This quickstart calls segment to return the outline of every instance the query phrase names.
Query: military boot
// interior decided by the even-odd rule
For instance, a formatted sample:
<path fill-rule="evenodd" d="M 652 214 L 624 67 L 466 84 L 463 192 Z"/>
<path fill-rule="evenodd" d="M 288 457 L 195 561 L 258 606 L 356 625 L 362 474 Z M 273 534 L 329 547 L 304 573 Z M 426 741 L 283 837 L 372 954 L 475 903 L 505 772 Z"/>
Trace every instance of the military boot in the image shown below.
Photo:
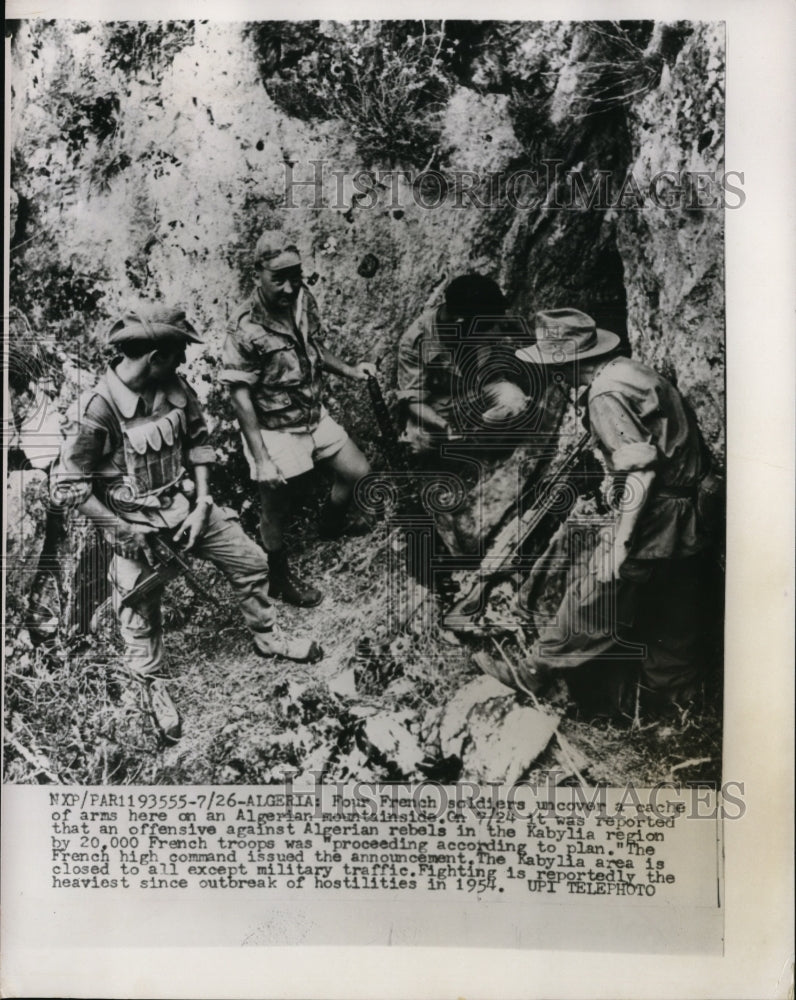
<path fill-rule="evenodd" d="M 270 574 L 269 589 L 269 596 L 299 607 L 315 607 L 322 601 L 323 595 L 320 590 L 303 581 L 290 567 L 284 550 L 268 553 Z"/>
<path fill-rule="evenodd" d="M 257 633 L 254 638 L 254 648 L 256 653 L 264 658 L 279 657 L 299 662 L 314 663 L 323 658 L 323 649 L 315 640 L 296 638 L 288 638 L 279 626 L 275 625 L 272 629 L 266 632 Z"/>
<path fill-rule="evenodd" d="M 164 681 L 160 679 L 155 679 L 148 682 L 145 689 L 149 707 L 156 725 L 158 729 L 167 743 L 175 743 L 180 739 L 182 731 L 182 724 L 180 714 L 172 699 Z"/>

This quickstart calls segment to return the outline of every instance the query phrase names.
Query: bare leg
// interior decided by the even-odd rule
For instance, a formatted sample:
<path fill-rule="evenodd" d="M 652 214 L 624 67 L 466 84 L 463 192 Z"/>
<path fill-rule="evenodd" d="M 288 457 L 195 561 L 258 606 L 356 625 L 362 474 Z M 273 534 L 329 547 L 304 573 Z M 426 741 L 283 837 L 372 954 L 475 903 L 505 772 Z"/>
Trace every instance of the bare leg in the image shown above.
<path fill-rule="evenodd" d="M 370 466 L 366 458 L 352 441 L 348 440 L 338 453 L 319 464 L 333 472 L 334 479 L 329 500 L 322 514 L 320 529 L 321 537 L 334 538 L 343 533 L 345 518 L 351 502 L 355 486 L 358 480 L 370 472 Z M 364 531 L 351 533 L 363 533 L 370 529 L 363 520 Z"/>
<path fill-rule="evenodd" d="M 330 499 L 332 504 L 345 507 L 350 503 L 354 488 L 358 480 L 370 472 L 370 466 L 366 458 L 350 438 L 338 453 L 320 463 L 323 467 L 333 470 L 334 478 Z"/>

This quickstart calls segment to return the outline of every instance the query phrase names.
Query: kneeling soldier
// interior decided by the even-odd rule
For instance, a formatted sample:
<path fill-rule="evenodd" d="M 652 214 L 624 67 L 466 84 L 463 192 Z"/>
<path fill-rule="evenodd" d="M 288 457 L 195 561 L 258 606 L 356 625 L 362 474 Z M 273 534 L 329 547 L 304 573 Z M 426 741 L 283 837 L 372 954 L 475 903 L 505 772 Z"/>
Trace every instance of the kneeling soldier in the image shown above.
<path fill-rule="evenodd" d="M 467 437 L 490 441 L 500 448 L 503 433 L 516 425 L 522 415 L 530 413 L 531 401 L 517 380 L 521 367 L 514 358 L 514 349 L 525 339 L 515 320 L 506 315 L 506 299 L 494 280 L 478 273 L 457 276 L 446 287 L 442 304 L 421 314 L 399 339 L 397 369 L 398 397 L 406 418 L 402 439 L 417 458 L 431 457 L 435 465 L 439 458 L 439 448 L 445 441 Z"/>
<path fill-rule="evenodd" d="M 145 683 L 157 723 L 168 739 L 180 736 L 180 717 L 163 682 L 164 657 L 160 606 L 162 586 L 131 608 L 123 600 L 150 572 L 147 536 L 163 531 L 196 555 L 211 561 L 224 572 L 237 598 L 259 654 L 312 663 L 323 655 L 317 643 L 306 639 L 289 639 L 276 627 L 274 612 L 268 601 L 268 562 L 262 550 L 246 536 L 231 510 L 216 507 L 208 491 L 208 466 L 215 460 L 196 395 L 176 371 L 184 359 L 187 342 L 202 342 L 182 311 L 158 305 L 141 305 L 114 322 L 107 337 L 121 355 L 77 402 L 64 429 L 65 439 L 52 476 L 54 501 L 72 504 L 108 536 L 115 550 L 110 575 L 125 651 L 125 666 L 134 677 Z"/>
<path fill-rule="evenodd" d="M 558 309 L 537 313 L 537 344 L 516 352 L 523 361 L 552 370 L 580 393 L 579 400 L 585 403 L 584 421 L 622 498 L 616 523 L 606 529 L 589 563 L 581 571 L 573 564 L 556 620 L 541 626 L 539 639 L 531 649 L 528 668 L 539 672 L 608 663 L 640 661 L 643 681 L 657 700 L 687 702 L 697 691 L 703 676 L 701 633 L 705 624 L 701 614 L 708 538 L 698 505 L 699 484 L 709 472 L 710 459 L 693 413 L 676 388 L 648 366 L 618 354 L 619 336 L 597 328 L 593 318 L 575 309 Z"/>

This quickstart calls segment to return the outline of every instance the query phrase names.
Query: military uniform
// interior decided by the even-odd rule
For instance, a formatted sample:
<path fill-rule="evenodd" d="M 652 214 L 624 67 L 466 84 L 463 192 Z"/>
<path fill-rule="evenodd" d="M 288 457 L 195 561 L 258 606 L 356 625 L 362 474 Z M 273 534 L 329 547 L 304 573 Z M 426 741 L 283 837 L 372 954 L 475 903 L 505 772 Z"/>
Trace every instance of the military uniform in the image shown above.
<path fill-rule="evenodd" d="M 323 353 L 320 317 L 315 299 L 306 289 L 302 289 L 295 324 L 274 315 L 268 308 L 260 288 L 231 317 L 223 350 L 220 381 L 229 386 L 248 385 L 264 443 L 269 456 L 286 479 L 310 470 L 316 462 L 332 457 L 342 449 L 348 439 L 346 431 L 330 417 L 322 402 L 323 382 Z M 242 434 L 243 449 L 255 479 L 254 461 L 246 440 Z"/>
<path fill-rule="evenodd" d="M 451 346 L 443 344 L 437 326 L 437 308 L 424 311 L 399 339 L 397 367 L 398 398 L 407 402 L 428 403 L 440 416 L 450 421 L 453 417 L 455 401 L 462 375 Z"/>
<path fill-rule="evenodd" d="M 515 417 L 527 409 L 530 401 L 518 384 L 496 374 L 484 378 L 483 373 L 487 365 L 490 372 L 498 372 L 502 358 L 506 367 L 516 367 L 513 347 L 508 336 L 497 335 L 494 341 L 486 344 L 475 339 L 472 346 L 444 340 L 441 335 L 440 309 L 432 308 L 421 314 L 399 339 L 397 362 L 398 400 L 406 404 L 412 403 L 427 404 L 458 433 L 479 432 L 499 426 L 501 422 Z M 434 450 L 436 437 L 409 412 L 403 438 L 417 454 Z"/>
<path fill-rule="evenodd" d="M 183 379 L 175 376 L 157 392 L 150 407 L 141 395 L 127 387 L 110 367 L 93 389 L 83 394 L 71 410 L 64 431 L 65 439 L 52 474 L 53 498 L 79 507 L 94 492 L 112 512 L 132 525 L 146 525 L 172 533 L 182 524 L 192 506 L 184 488 L 191 467 L 213 463 L 215 455 L 208 441 L 208 430 L 194 393 Z M 211 506 L 205 529 L 191 552 L 212 562 L 224 572 L 235 593 L 255 642 L 266 648 L 265 638 L 274 626 L 274 614 L 267 597 L 268 564 L 264 552 L 246 536 L 231 510 Z M 130 549 L 117 541 L 110 574 L 125 650 L 125 662 L 130 672 L 141 677 L 158 676 L 164 660 L 160 606 L 161 592 L 153 593 L 143 608 L 118 608 L 121 601 L 151 569 L 142 552 Z"/>
<path fill-rule="evenodd" d="M 697 512 L 697 486 L 707 470 L 705 452 L 695 419 L 675 388 L 653 370 L 634 360 L 619 356 L 597 368 L 588 391 L 585 421 L 610 473 L 626 481 L 630 495 L 633 488 L 632 473 L 649 470 L 656 473 L 617 580 L 601 583 L 586 564 L 572 574 L 554 622 L 540 623 L 538 640 L 529 667 L 574 668 L 596 661 L 641 661 L 644 678 L 650 689 L 674 694 L 690 690 L 701 672 L 699 640 L 702 623 L 701 606 L 706 539 Z"/>

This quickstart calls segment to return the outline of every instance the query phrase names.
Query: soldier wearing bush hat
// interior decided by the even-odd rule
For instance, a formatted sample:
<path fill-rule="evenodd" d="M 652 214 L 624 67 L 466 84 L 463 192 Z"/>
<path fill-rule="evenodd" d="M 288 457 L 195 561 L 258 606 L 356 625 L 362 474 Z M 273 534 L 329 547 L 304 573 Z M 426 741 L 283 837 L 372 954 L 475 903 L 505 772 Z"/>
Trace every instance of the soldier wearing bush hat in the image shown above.
<path fill-rule="evenodd" d="M 162 590 L 151 594 L 144 606 L 122 607 L 125 596 L 150 572 L 147 537 L 159 531 L 223 571 L 237 599 L 259 654 L 309 662 L 323 655 L 315 642 L 288 638 L 279 631 L 267 594 L 268 566 L 264 552 L 246 536 L 231 510 L 216 507 L 209 491 L 209 468 L 216 458 L 197 396 L 176 370 L 185 359 L 185 345 L 202 341 L 181 309 L 144 302 L 135 304 L 110 325 L 106 342 L 120 352 L 93 388 L 81 396 L 71 410 L 64 431 L 64 441 L 51 478 L 53 501 L 74 506 L 108 536 L 115 553 L 110 574 L 125 649 L 124 660 L 127 671 L 146 686 L 156 719 L 165 736 L 174 740 L 180 733 L 180 717 L 163 682 L 164 658 L 160 604 Z"/>
<path fill-rule="evenodd" d="M 553 624 L 542 624 L 528 664 L 530 671 L 584 667 L 599 672 L 599 661 L 627 660 L 630 648 L 639 651 L 643 684 L 657 696 L 687 700 L 699 683 L 701 662 L 699 644 L 706 536 L 697 508 L 698 487 L 709 468 L 710 459 L 691 408 L 672 384 L 643 363 L 617 353 L 620 337 L 598 327 L 590 316 L 572 307 L 537 312 L 535 344 L 517 351 L 519 360 L 557 373 L 586 400 L 585 420 L 595 446 L 623 496 L 615 523 L 605 530 L 585 573 L 571 572 L 568 588 Z M 599 673 L 592 673 L 593 685 L 599 685 Z"/>
<path fill-rule="evenodd" d="M 171 340 L 187 343 L 202 343 L 201 338 L 195 329 L 187 320 L 184 310 L 157 304 L 142 304 L 127 311 L 112 323 L 108 331 L 106 341 L 110 345 L 133 341 L 156 343 Z"/>

